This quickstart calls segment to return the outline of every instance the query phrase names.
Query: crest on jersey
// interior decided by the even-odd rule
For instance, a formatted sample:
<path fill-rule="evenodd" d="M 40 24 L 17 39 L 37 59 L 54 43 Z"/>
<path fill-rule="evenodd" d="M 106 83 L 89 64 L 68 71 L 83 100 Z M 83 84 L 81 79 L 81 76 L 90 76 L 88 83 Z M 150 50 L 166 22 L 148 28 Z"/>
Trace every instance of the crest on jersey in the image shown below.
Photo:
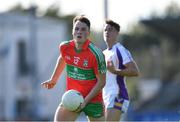
<path fill-rule="evenodd" d="M 83 66 L 86 67 L 88 66 L 88 60 L 85 59 L 83 63 Z"/>

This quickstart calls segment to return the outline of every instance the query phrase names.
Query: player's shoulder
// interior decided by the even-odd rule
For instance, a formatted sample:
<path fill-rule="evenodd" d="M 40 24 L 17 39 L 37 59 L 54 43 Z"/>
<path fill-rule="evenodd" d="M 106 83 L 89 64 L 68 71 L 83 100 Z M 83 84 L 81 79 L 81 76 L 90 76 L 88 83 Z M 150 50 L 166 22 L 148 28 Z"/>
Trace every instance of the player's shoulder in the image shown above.
<path fill-rule="evenodd" d="M 102 50 L 92 42 L 90 42 L 88 47 L 94 49 L 100 50 L 102 53 Z"/>
<path fill-rule="evenodd" d="M 119 54 L 123 56 L 121 57 L 128 57 L 126 56 L 131 57 L 132 57 L 130 52 L 126 47 L 121 44 L 118 44 L 118 48 L 117 49 L 119 50 L 116 50 L 117 54 L 119 53 Z"/>
<path fill-rule="evenodd" d="M 68 46 L 70 42 L 71 41 L 62 41 L 59 46 L 59 47 Z"/>
<path fill-rule="evenodd" d="M 120 43 L 118 43 L 115 45 L 116 49 L 119 49 L 121 51 L 127 51 L 128 50 L 125 46 Z"/>
<path fill-rule="evenodd" d="M 63 52 L 68 49 L 69 45 L 70 45 L 70 41 L 63 41 L 59 44 L 59 48 L 61 52 Z"/>
<path fill-rule="evenodd" d="M 95 45 L 94 43 L 90 42 L 88 47 L 91 51 L 91 52 L 95 53 L 102 54 L 103 52 L 100 48 Z"/>
<path fill-rule="evenodd" d="M 94 44 L 92 43 L 89 44 L 89 49 L 94 57 L 95 57 L 96 61 L 98 61 L 98 64 L 104 63 L 104 55 L 101 49 Z"/>

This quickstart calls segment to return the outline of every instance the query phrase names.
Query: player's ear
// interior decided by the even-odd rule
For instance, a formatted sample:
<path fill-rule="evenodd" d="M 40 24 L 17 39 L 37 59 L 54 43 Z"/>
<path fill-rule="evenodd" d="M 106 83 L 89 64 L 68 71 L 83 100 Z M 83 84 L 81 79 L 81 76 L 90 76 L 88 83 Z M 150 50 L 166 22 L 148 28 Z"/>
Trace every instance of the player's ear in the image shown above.
<path fill-rule="evenodd" d="M 71 32 L 72 36 L 74 32 L 72 28 L 72 34 Z"/>
<path fill-rule="evenodd" d="M 90 35 L 90 31 L 88 31 L 85 33 L 89 36 Z"/>
<path fill-rule="evenodd" d="M 74 31 L 74 26 L 73 26 L 71 34 L 73 35 Z"/>

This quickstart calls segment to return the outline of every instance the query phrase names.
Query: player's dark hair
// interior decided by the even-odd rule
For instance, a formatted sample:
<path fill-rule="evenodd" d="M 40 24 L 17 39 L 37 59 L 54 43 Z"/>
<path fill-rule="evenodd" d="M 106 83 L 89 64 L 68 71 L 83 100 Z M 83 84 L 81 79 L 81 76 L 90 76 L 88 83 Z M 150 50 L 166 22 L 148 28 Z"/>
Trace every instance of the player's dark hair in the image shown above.
<path fill-rule="evenodd" d="M 90 31 L 90 22 L 88 18 L 83 15 L 79 15 L 81 16 L 76 16 L 73 20 L 73 25 L 78 21 L 85 23 L 88 27 Z"/>
<path fill-rule="evenodd" d="M 108 19 L 108 20 L 105 21 L 105 23 L 110 25 L 115 28 L 119 33 L 120 29 L 120 25 L 117 23 L 113 21 Z"/>

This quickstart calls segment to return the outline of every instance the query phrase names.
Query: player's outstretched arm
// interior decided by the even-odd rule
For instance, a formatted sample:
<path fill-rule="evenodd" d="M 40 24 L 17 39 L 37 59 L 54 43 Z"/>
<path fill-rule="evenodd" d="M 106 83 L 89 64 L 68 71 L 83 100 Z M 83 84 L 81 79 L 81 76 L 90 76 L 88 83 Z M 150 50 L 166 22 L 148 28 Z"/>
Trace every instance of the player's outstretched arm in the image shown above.
<path fill-rule="evenodd" d="M 60 55 L 57 60 L 57 62 L 53 73 L 50 79 L 40 84 L 42 85 L 42 86 L 48 89 L 49 89 L 53 88 L 56 84 L 58 80 L 59 77 L 64 69 L 65 65 L 65 61 L 64 60 Z"/>

